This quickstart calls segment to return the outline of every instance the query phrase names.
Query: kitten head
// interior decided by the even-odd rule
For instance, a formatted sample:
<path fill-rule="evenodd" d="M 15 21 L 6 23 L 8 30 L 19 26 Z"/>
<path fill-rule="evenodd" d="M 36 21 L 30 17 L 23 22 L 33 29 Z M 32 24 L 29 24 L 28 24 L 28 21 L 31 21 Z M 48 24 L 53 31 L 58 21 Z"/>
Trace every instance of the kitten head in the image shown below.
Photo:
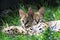
<path fill-rule="evenodd" d="M 21 18 L 21 22 L 23 27 L 30 27 L 33 21 L 33 18 L 34 12 L 32 8 L 29 8 L 27 13 L 25 14 L 23 10 L 21 9 L 20 8 L 19 13 Z"/>
<path fill-rule="evenodd" d="M 39 23 L 40 22 L 44 21 L 44 16 L 45 8 L 43 7 L 41 7 L 38 12 L 35 12 L 34 17 L 33 25 L 35 25 Z"/>

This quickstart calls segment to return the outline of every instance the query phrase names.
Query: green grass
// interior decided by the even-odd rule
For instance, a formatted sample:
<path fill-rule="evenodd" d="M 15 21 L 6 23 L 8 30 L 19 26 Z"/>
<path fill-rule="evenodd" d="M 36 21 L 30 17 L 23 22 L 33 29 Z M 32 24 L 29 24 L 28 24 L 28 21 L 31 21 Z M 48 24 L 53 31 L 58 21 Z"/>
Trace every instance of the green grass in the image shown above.
<path fill-rule="evenodd" d="M 54 32 L 48 29 L 43 33 L 41 35 L 37 36 L 36 35 L 29 36 L 29 35 L 18 35 L 14 37 L 13 36 L 9 36 L 9 35 L 5 34 L 0 31 L 0 40 L 60 40 L 60 33 Z M 7 25 L 17 25 L 20 26 L 21 25 L 20 18 L 18 13 L 18 11 L 15 11 L 8 15 L 7 14 L 5 20 L 3 20 L 1 19 L 3 23 L 3 26 L 7 26 Z M 60 6 L 57 7 L 57 8 L 48 8 L 48 7 L 46 7 L 46 11 L 44 16 L 44 18 L 46 21 L 51 21 L 51 20 L 60 20 Z M 23 8 L 24 12 L 27 12 L 27 9 L 24 6 L 20 6 L 22 10 Z M 36 8 L 36 7 L 35 7 Z M 36 10 L 36 9 L 35 9 Z"/>
<path fill-rule="evenodd" d="M 8 14 L 7 16 L 6 14 L 5 20 L 2 20 L 3 24 L 4 27 L 6 24 L 11 25 L 21 25 L 20 20 L 19 14 L 17 10 L 16 10 L 14 11 L 13 12 Z"/>

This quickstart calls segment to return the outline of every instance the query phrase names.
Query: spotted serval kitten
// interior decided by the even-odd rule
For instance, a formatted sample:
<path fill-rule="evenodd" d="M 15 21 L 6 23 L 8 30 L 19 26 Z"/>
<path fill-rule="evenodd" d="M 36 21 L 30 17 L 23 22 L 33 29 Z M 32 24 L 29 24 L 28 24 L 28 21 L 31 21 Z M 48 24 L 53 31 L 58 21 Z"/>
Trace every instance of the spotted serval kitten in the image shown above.
<path fill-rule="evenodd" d="M 31 23 L 33 24 L 30 24 L 29 28 L 30 26 L 31 28 L 35 26 L 35 28 L 37 24 L 38 27 L 38 24 L 42 23 L 42 22 L 45 24 L 48 24 L 46 25 L 50 27 L 50 29 L 53 29 L 51 30 L 58 32 L 56 31 L 60 32 L 60 20 L 55 20 L 57 21 L 53 20 L 55 21 L 43 22 L 43 21 L 44 13 L 45 11 L 44 7 L 41 7 L 38 12 L 34 12 L 31 8 L 27 9 L 30 10 L 30 13 L 33 13 L 33 19 Z M 39 25 L 40 27 L 42 26 L 40 25 Z M 26 19 L 25 21 L 27 21 Z M 28 22 L 27 24 L 29 24 Z M 21 12 L 21 11 L 20 10 L 20 12 Z M 28 12 L 29 12 L 29 11 L 28 10 Z M 23 24 L 24 24 L 24 23 L 23 22 Z M 36 29 L 37 29 L 38 28 L 36 28 Z M 43 29 L 44 29 L 44 28 L 43 27 Z M 41 31 L 42 31 L 42 30 L 41 29 Z M 42 25 L 43 25 L 43 24 L 42 24 Z"/>
<path fill-rule="evenodd" d="M 34 12 L 33 9 L 29 8 L 27 13 L 25 14 L 24 11 L 22 10 L 20 8 L 19 13 L 21 18 L 21 22 L 23 27 L 7 27 L 7 28 L 4 28 L 3 32 L 7 33 L 7 34 L 14 34 L 16 32 L 16 33 L 29 34 L 29 35 L 35 35 L 36 34 L 38 35 L 38 34 L 40 34 L 46 30 L 46 28 L 48 28 L 49 27 L 52 31 L 55 31 L 55 32 L 60 32 L 60 20 L 56 20 L 56 21 L 43 22 L 44 12 L 45 12 L 45 10 L 44 7 L 41 7 L 38 12 Z M 24 29 L 23 27 L 25 27 Z M 16 31 L 14 31 L 15 29 Z M 26 28 L 28 28 L 26 29 Z M 17 31 L 18 30 L 18 31 Z"/>
<path fill-rule="evenodd" d="M 27 29 L 27 33 L 28 33 L 32 33 L 30 32 L 30 26 L 32 28 L 34 28 L 34 26 L 38 24 L 38 23 L 43 21 L 44 11 L 45 13 L 45 8 L 43 7 L 40 8 L 38 12 L 34 12 L 32 8 L 30 8 L 32 7 L 28 8 L 28 12 L 27 13 L 23 13 L 25 12 L 21 9 L 20 8 L 19 12 L 21 19 L 22 26 L 25 27 L 26 31 Z M 33 30 L 31 30 L 32 31 L 33 31 L 36 29 Z M 37 30 L 35 31 L 39 31 Z M 38 32 L 34 32 L 36 33 Z M 38 29 L 37 27 L 36 30 L 37 28 Z M 28 32 L 28 31 L 29 31 L 29 32 Z"/>

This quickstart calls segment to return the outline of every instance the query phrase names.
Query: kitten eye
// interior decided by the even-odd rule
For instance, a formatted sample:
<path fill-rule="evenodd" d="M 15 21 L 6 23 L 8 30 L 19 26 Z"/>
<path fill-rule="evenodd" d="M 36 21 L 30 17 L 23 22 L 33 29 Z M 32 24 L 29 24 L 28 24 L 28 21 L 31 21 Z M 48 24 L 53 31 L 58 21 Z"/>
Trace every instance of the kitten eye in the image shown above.
<path fill-rule="evenodd" d="M 30 21 L 25 22 L 28 23 Z"/>
<path fill-rule="evenodd" d="M 42 28 L 38 29 L 41 30 L 42 30 Z"/>
<path fill-rule="evenodd" d="M 30 30 L 33 30 L 31 27 Z"/>
<path fill-rule="evenodd" d="M 11 30 L 13 30 L 12 28 Z"/>
<path fill-rule="evenodd" d="M 9 29 L 8 32 L 10 31 Z"/>
<path fill-rule="evenodd" d="M 21 21 L 24 23 L 24 20 Z"/>

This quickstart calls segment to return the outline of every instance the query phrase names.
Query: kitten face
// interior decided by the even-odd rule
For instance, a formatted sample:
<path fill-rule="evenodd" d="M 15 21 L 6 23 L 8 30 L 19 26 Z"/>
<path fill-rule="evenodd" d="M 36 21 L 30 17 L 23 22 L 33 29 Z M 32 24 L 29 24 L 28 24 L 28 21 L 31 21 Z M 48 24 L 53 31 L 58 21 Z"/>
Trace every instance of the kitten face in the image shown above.
<path fill-rule="evenodd" d="M 25 26 L 29 26 L 28 25 L 29 20 L 27 20 L 28 18 L 28 16 L 24 15 L 21 19 L 21 23 L 23 27 Z"/>
<path fill-rule="evenodd" d="M 49 25 L 46 25 L 48 24 L 41 22 L 43 23 L 40 23 L 29 28 L 28 34 L 29 33 L 31 35 L 38 34 L 36 35 L 40 34 L 46 30 L 46 27 L 47 29 Z"/>
<path fill-rule="evenodd" d="M 41 33 L 45 31 L 48 27 L 50 25 L 46 25 L 48 24 L 41 22 L 43 23 L 39 23 L 38 27 L 39 29 L 40 34 Z"/>
<path fill-rule="evenodd" d="M 21 18 L 21 22 L 23 27 L 31 27 L 33 20 L 34 11 L 30 8 L 29 7 L 27 14 L 24 14 L 23 10 L 20 9 L 19 12 Z"/>

